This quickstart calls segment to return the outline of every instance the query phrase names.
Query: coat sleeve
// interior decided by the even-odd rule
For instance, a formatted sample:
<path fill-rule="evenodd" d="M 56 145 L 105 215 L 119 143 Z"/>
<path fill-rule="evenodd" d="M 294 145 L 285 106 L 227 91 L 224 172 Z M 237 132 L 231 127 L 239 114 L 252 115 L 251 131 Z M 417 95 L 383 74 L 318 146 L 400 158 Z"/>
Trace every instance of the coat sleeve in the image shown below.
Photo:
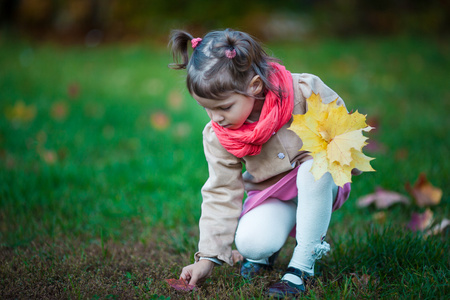
<path fill-rule="evenodd" d="M 297 86 L 296 94 L 296 98 L 301 97 L 295 102 L 301 102 L 304 106 L 305 111 L 301 113 L 306 112 L 306 99 L 311 96 L 312 92 L 316 94 L 320 94 L 323 103 L 327 104 L 337 99 L 337 105 L 345 105 L 343 99 L 335 92 L 324 83 L 318 76 L 306 73 L 302 73 L 300 74 L 295 74 L 293 75 L 295 82 L 294 81 L 294 87 Z"/>
<path fill-rule="evenodd" d="M 200 233 L 199 250 L 195 255 L 196 262 L 201 257 L 212 257 L 233 265 L 231 248 L 234 241 L 235 233 L 242 208 L 242 202 L 244 194 L 244 187 L 242 177 L 242 164 L 241 160 L 228 152 L 222 147 L 209 123 L 205 128 L 203 132 L 203 140 L 205 156 L 208 163 L 209 177 L 202 189 L 202 195 L 203 199 L 201 216 L 199 224 Z"/>

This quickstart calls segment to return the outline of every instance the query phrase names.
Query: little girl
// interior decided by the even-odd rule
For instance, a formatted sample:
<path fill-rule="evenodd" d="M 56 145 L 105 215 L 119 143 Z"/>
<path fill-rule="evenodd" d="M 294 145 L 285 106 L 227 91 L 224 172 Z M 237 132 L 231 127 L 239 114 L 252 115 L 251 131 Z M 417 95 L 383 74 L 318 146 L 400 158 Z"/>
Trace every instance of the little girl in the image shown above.
<path fill-rule="evenodd" d="M 171 36 L 172 51 L 176 62 L 169 66 L 175 69 L 187 69 L 187 87 L 192 96 L 206 111 L 211 120 L 203 130 L 203 145 L 210 175 L 202 190 L 202 212 L 199 224 L 200 234 L 199 248 L 195 256 L 195 263 L 183 268 L 180 277 L 193 286 L 211 275 L 214 266 L 224 263 L 233 265 L 232 248 L 233 241 L 244 258 L 240 275 L 250 279 L 261 270 L 270 268 L 276 256 L 290 234 L 296 238 L 297 243 L 285 274 L 280 281 L 269 287 L 268 294 L 277 297 L 300 294 L 305 291 L 306 281 L 314 275 L 314 263 L 331 248 L 324 240 L 333 210 L 339 208 L 348 197 L 350 190 L 349 184 L 339 189 L 328 172 L 316 182 L 311 172 L 312 159 L 307 152 L 298 150 L 302 147 L 302 140 L 292 131 L 288 130 L 294 114 L 303 114 L 307 111 L 306 100 L 313 92 L 320 95 L 325 104 L 338 99 L 338 105 L 344 105 L 343 100 L 317 77 L 309 74 L 292 74 L 264 51 L 259 43 L 246 33 L 228 29 L 223 31 L 212 31 L 202 38 L 195 38 L 185 31 L 174 31 Z M 188 44 L 192 44 L 193 52 L 189 59 Z M 247 196 L 243 205 L 244 192 Z"/>

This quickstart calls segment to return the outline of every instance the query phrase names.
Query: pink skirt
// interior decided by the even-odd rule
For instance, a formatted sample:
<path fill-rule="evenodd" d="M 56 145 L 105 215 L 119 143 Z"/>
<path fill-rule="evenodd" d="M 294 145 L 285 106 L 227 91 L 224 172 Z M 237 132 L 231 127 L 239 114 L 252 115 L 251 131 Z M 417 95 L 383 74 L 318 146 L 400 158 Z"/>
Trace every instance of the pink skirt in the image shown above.
<path fill-rule="evenodd" d="M 269 198 L 274 198 L 285 201 L 291 200 L 297 196 L 298 192 L 296 182 L 297 172 L 299 167 L 296 167 L 276 183 L 272 185 L 261 191 L 256 190 L 247 192 L 247 197 L 244 203 L 242 211 L 240 217 L 241 217 L 251 210 L 259 205 Z M 351 190 L 351 186 L 350 183 L 346 183 L 342 188 L 338 186 L 338 191 L 335 199 L 333 203 L 332 211 L 339 209 L 348 198 Z"/>

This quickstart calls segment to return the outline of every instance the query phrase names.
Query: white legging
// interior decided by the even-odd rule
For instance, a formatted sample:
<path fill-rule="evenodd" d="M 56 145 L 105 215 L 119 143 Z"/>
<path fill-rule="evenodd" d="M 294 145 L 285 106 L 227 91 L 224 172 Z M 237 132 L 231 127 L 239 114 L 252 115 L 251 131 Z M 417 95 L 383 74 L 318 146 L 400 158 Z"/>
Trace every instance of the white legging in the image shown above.
<path fill-rule="evenodd" d="M 248 212 L 240 219 L 236 233 L 235 242 L 238 251 L 247 259 L 256 262 L 267 263 L 270 256 L 281 249 L 296 223 L 296 239 L 297 243 L 289 266 L 295 267 L 313 275 L 315 261 L 330 248 L 323 240 L 328 228 L 331 216 L 333 202 L 336 196 L 338 188 L 328 172 L 316 181 L 310 171 L 313 160 L 309 160 L 300 166 L 297 177 L 298 197 L 289 201 L 284 201 L 273 198 L 269 198 L 262 204 Z"/>

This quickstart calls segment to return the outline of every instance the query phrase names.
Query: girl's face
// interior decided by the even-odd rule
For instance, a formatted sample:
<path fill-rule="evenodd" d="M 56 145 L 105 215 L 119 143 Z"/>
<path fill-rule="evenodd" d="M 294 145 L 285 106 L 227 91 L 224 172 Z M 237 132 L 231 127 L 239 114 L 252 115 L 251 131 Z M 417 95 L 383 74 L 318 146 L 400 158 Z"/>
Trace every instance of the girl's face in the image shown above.
<path fill-rule="evenodd" d="M 227 98 L 222 100 L 208 99 L 200 97 L 194 94 L 192 95 L 199 105 L 204 107 L 210 119 L 225 128 L 232 129 L 237 129 L 241 127 L 253 112 L 255 102 L 255 98 L 240 94 L 234 93 Z"/>
<path fill-rule="evenodd" d="M 206 111 L 211 120 L 225 128 L 232 129 L 238 129 L 248 120 L 257 121 L 261 112 L 263 101 L 258 101 L 253 97 L 252 97 L 236 93 L 229 94 L 231 95 L 225 99 L 220 100 L 203 98 L 198 96 L 194 93 L 192 96 Z M 260 94 L 263 88 L 263 84 L 261 78 L 257 75 L 252 78 L 247 90 L 248 95 L 256 95 Z"/>

